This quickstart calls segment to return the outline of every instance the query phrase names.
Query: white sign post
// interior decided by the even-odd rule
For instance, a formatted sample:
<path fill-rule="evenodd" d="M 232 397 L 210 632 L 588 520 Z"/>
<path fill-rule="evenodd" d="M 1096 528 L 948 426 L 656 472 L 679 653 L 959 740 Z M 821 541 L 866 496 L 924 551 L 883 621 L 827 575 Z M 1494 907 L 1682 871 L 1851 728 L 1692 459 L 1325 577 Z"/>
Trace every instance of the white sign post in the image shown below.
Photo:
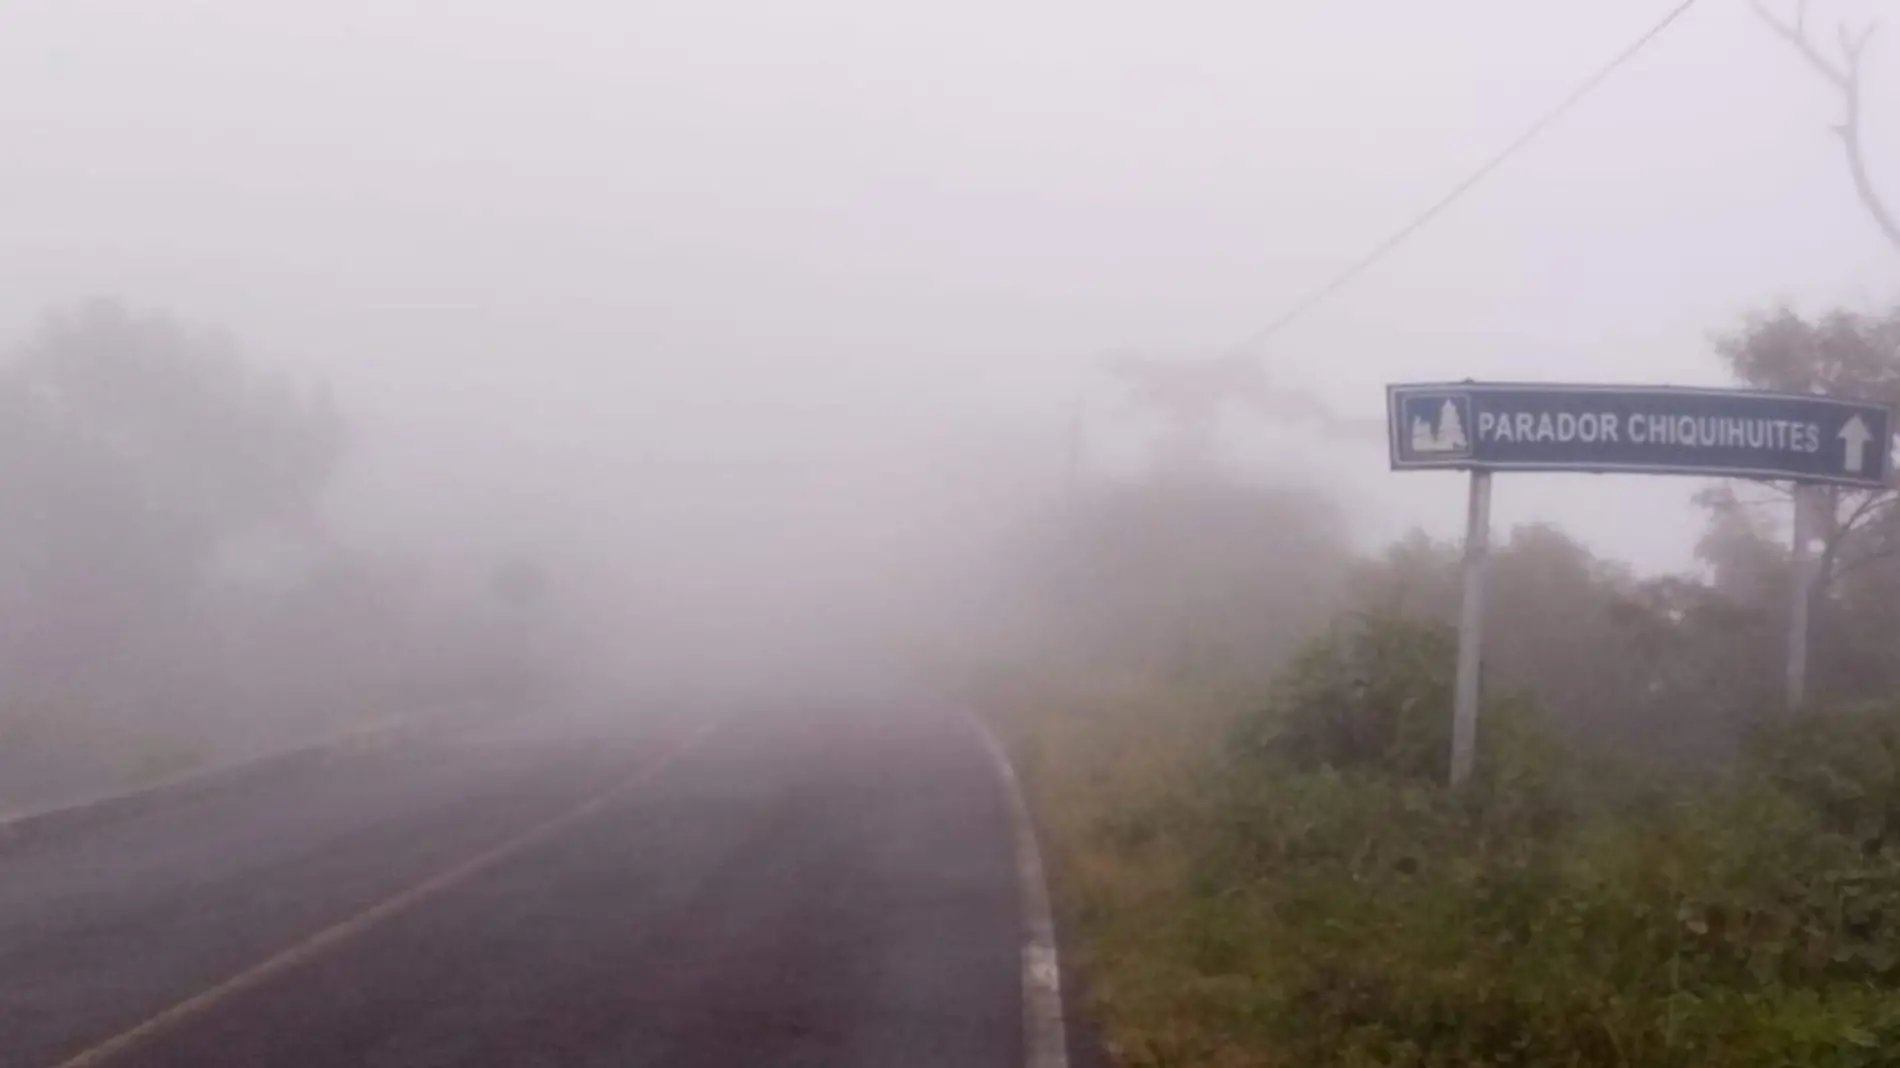
<path fill-rule="evenodd" d="M 1797 484 L 1792 491 L 1792 515 L 1789 628 L 1786 655 L 1786 703 L 1789 712 L 1798 712 L 1805 702 L 1810 623 L 1811 590 L 1814 576 L 1811 549 L 1813 510 L 1817 506 L 1819 495 L 1815 487 Z M 1857 459 L 1850 444 L 1849 458 Z"/>
<path fill-rule="evenodd" d="M 1450 777 L 1454 787 L 1467 779 L 1474 765 L 1481 668 L 1491 497 L 1491 472 L 1482 469 L 1470 472 L 1467 525 L 1463 556 L 1463 584 L 1460 618 Z"/>

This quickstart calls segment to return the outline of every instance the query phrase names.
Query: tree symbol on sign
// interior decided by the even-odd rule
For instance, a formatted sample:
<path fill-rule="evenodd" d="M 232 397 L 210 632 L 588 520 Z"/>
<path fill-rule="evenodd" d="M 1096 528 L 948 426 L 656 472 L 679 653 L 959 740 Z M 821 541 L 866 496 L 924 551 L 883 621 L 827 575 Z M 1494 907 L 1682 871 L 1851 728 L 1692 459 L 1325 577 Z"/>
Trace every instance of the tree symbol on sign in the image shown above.
<path fill-rule="evenodd" d="M 1411 430 L 1411 443 L 1414 452 L 1427 453 L 1465 452 L 1468 448 L 1468 439 L 1459 408 L 1452 399 L 1446 398 L 1441 406 L 1435 429 L 1425 418 L 1414 418 Z"/>

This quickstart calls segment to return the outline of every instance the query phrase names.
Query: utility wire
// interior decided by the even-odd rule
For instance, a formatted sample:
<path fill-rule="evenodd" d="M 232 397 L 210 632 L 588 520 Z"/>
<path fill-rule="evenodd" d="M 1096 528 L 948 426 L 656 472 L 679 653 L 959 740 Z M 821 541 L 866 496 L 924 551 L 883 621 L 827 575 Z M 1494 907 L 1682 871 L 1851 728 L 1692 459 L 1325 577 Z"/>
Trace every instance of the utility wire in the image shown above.
<path fill-rule="evenodd" d="M 1260 346 L 1351 283 L 1454 204 L 1552 126 L 1694 7 L 1699 0 L 1682 0 L 1665 17 L 1575 89 L 1567 97 L 1436 202 L 1321 287 L 1313 291 L 1275 319 L 1240 342 L 1233 351 L 1238 355 Z"/>

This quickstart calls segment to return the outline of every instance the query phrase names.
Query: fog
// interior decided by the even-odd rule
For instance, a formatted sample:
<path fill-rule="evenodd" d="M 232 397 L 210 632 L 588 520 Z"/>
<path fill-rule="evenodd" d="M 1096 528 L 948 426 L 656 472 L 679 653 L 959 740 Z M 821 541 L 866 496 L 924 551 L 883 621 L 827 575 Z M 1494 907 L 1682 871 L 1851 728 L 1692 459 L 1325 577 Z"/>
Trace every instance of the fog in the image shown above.
<path fill-rule="evenodd" d="M 1023 593 L 1006 559 L 1080 486 L 1146 478 L 1170 433 L 1104 366 L 1109 353 L 1162 362 L 1223 356 L 1430 204 L 1662 14 L 1656 2 L 1300 5 L 973 2 L 933 10 L 850 0 L 794 5 L 195 0 L 161 5 L 67 0 L 12 5 L 1 29 L 0 339 L 26 345 L 46 314 L 98 296 L 228 335 L 249 360 L 330 392 L 350 440 L 315 507 L 323 542 L 399 561 L 445 617 L 462 619 L 499 561 L 527 560 L 546 572 L 549 638 L 623 684 L 781 676 L 822 664 L 902 667 L 953 644 L 1009 642 Z M 1256 403 L 1226 409 L 1202 458 L 1237 481 L 1316 495 L 1344 547 L 1371 553 L 1413 527 L 1449 536 L 1463 505 L 1454 477 L 1388 475 L 1377 424 L 1385 381 L 1450 378 L 1723 383 L 1709 338 L 1780 302 L 1813 311 L 1890 302 L 1900 266 L 1855 199 L 1832 134 L 1839 102 L 1737 2 L 1711 0 L 1444 217 L 1282 333 L 1242 352 L 1258 373 Z M 1645 573 L 1688 569 L 1702 522 L 1682 481 L 1548 477 L 1512 479 L 1499 488 L 1499 528 L 1542 519 Z M 1900 183 L 1899 57 L 1869 62 L 1867 145 L 1873 172 Z M 1814 6 L 1817 26 L 1876 12 L 1866 1 Z"/>

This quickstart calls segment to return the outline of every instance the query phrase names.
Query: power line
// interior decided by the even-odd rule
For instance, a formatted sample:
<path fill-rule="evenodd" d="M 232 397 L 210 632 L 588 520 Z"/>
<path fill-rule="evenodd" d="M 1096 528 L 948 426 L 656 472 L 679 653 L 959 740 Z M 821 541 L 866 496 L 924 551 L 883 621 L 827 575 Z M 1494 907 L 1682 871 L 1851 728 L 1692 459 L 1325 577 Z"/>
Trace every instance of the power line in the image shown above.
<path fill-rule="evenodd" d="M 1699 0 L 1682 0 L 1666 16 L 1576 88 L 1567 97 L 1437 201 L 1336 276 L 1234 347 L 1241 354 L 1262 344 L 1351 283 L 1463 197 L 1552 126 L 1694 7 Z"/>

